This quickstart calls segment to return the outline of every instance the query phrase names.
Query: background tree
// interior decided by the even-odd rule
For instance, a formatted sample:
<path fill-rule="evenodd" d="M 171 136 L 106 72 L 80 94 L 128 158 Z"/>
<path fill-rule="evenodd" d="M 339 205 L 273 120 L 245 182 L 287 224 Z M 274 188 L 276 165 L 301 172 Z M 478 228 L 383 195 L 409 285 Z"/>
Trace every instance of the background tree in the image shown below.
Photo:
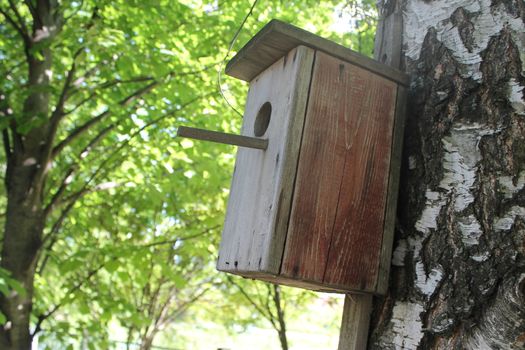
<path fill-rule="evenodd" d="M 524 61 L 525 43 L 523 39 L 525 8 L 523 1 L 455 1 L 430 2 L 419 0 L 380 2 L 383 17 L 395 12 L 403 14 L 402 40 L 403 44 L 402 67 L 411 77 L 408 120 L 406 129 L 396 238 L 389 294 L 377 304 L 369 347 L 375 349 L 519 349 L 525 345 L 525 261 L 524 257 L 525 219 L 525 155 L 523 145 L 525 140 Z"/>
<path fill-rule="evenodd" d="M 315 295 L 311 292 L 257 281 L 245 280 L 235 277 L 228 277 L 228 282 L 234 287 L 230 289 L 229 295 L 232 300 L 236 300 L 236 304 L 242 304 L 242 301 L 248 305 L 251 312 L 249 316 L 253 321 L 260 320 L 266 320 L 276 332 L 281 346 L 281 350 L 289 350 L 289 341 L 287 335 L 287 323 L 293 316 L 297 317 L 297 310 L 301 307 L 300 305 L 312 300 Z"/>
<path fill-rule="evenodd" d="M 0 108 L 4 152 L 1 156 L 5 186 L 0 201 L 2 207 L 1 278 L 0 310 L 4 317 L 4 327 L 0 328 L 0 349 L 28 349 L 33 339 L 63 347 L 83 337 L 92 348 L 108 347 L 108 330 L 117 317 L 136 326 L 130 333 L 144 332 L 144 304 L 134 302 L 135 292 L 142 287 L 149 297 L 166 279 L 183 302 L 184 288 L 195 288 L 200 280 L 180 282 L 201 262 L 191 260 L 190 256 L 208 256 L 206 271 L 215 253 L 233 159 L 232 148 L 174 140 L 176 126 L 184 123 L 227 132 L 237 132 L 241 122 L 217 95 L 216 72 L 227 52 L 230 42 L 249 10 L 251 3 L 244 1 L 215 2 L 208 4 L 195 1 L 112 1 L 0 0 L 0 55 L 1 59 Z M 268 3 L 247 21 L 237 41 L 240 45 L 271 17 L 279 17 L 328 36 L 334 5 L 330 2 L 276 0 Z M 239 108 L 246 86 L 225 77 L 222 85 L 231 103 Z M 185 240 L 205 231 L 209 232 L 184 245 Z M 150 261 L 165 264 L 159 273 Z"/>

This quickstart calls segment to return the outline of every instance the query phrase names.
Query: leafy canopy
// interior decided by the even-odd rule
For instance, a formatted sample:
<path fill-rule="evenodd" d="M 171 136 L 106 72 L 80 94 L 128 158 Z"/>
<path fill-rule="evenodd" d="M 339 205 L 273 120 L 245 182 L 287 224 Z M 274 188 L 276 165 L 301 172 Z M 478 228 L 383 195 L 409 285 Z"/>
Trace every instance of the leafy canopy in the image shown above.
<path fill-rule="evenodd" d="M 193 0 L 179 1 L 100 0 L 78 1 L 59 1 L 59 12 L 64 22 L 56 36 L 33 47 L 32 55 L 41 61 L 49 48 L 53 61 L 48 70 L 49 83 L 28 84 L 26 53 L 19 33 L 6 21 L 0 22 L 0 75 L 1 130 L 15 124 L 18 132 L 26 136 L 46 122 L 63 99 L 63 113 L 54 144 L 54 158 L 45 183 L 43 202 L 49 213 L 44 232 L 44 244 L 37 261 L 32 317 L 32 329 L 44 344 L 76 344 L 84 338 L 91 348 L 108 347 L 116 329 L 124 329 L 128 341 L 145 341 L 140 337 L 153 329 L 160 331 L 174 321 L 191 320 L 190 306 L 206 293 L 208 302 L 230 292 L 213 269 L 234 160 L 234 148 L 174 138 L 177 126 L 185 124 L 225 132 L 238 132 L 242 121 L 224 102 L 217 89 L 217 75 L 234 35 L 250 8 L 251 2 L 238 0 L 205 2 Z M 271 18 L 279 18 L 363 51 L 371 51 L 373 22 L 354 23 L 357 33 L 342 36 L 331 30 L 335 11 L 343 11 L 344 6 L 335 1 L 295 1 L 273 0 L 258 3 L 233 46 L 234 52 Z M 247 85 L 234 79 L 223 77 L 222 86 L 230 103 L 241 111 Z M 28 114 L 24 112 L 24 102 L 35 90 L 49 93 L 47 112 Z M 0 270 L 0 292 L 21 288 L 4 270 Z M 31 27 L 30 7 L 18 2 L 15 6 L 25 26 Z M 6 207 L 6 189 L 2 187 L 1 206 Z M 14 3 L 0 0 L 0 8 L 8 9 Z M 3 154 L 0 165 L 5 169 Z M 158 318 L 161 325 L 151 323 Z"/>

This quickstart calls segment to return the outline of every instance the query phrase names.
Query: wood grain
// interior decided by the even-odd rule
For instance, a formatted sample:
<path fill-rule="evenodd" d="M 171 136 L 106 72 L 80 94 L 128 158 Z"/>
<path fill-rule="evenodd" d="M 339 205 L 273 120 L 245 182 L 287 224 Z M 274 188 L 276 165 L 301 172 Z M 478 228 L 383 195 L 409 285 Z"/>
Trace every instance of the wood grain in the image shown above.
<path fill-rule="evenodd" d="M 324 52 L 370 71 L 403 85 L 408 85 L 408 77 L 402 72 L 380 63 L 332 41 L 323 38 L 289 24 L 276 20 L 272 20 L 247 43 L 228 63 L 226 69 L 227 74 L 246 81 L 250 81 L 256 76 L 293 48 L 299 45 L 303 45 Z"/>
<path fill-rule="evenodd" d="M 389 276 L 395 227 L 396 216 L 399 188 L 400 166 L 401 162 L 406 112 L 406 88 L 402 86 L 398 86 L 396 100 L 396 107 L 394 127 L 394 134 L 392 142 L 392 151 L 390 171 L 388 182 L 388 195 L 386 205 L 383 239 L 381 247 L 381 256 L 379 266 L 379 274 L 376 289 L 376 294 L 386 294 L 388 287 Z"/>
<path fill-rule="evenodd" d="M 340 131 L 345 129 L 345 119 L 341 118 L 340 107 L 345 96 L 344 83 L 341 79 L 339 60 L 318 51 L 316 55 L 300 155 L 294 194 L 290 224 L 281 271 L 283 276 L 299 279 L 321 282 L 324 274 L 336 211 L 345 157 L 344 134 Z"/>
<path fill-rule="evenodd" d="M 381 248 L 394 114 L 396 84 L 361 68 L 317 51 L 315 61 L 296 182 L 289 229 L 281 271 L 282 276 L 336 286 L 345 286 L 347 290 L 374 291 L 377 279 L 378 264 Z"/>
<path fill-rule="evenodd" d="M 183 137 L 212 142 L 256 149 L 263 150 L 267 149 L 269 140 L 260 138 L 225 133 L 191 127 L 179 126 L 177 130 L 177 137 Z"/>
<path fill-rule="evenodd" d="M 374 47 L 375 59 L 388 66 L 395 68 L 399 68 L 401 63 L 402 41 L 402 34 L 401 36 L 403 22 L 402 19 L 402 10 L 398 7 L 396 10 L 380 20 L 377 27 Z M 393 2 L 388 5 L 399 7 L 401 3 L 397 2 Z"/>
<path fill-rule="evenodd" d="M 342 322 L 339 339 L 338 350 L 362 350 L 366 349 L 368 334 L 368 327 L 370 320 L 373 295 L 366 295 L 352 294 L 345 297 Z"/>
<path fill-rule="evenodd" d="M 405 112 L 404 108 L 406 96 L 404 87 L 399 84 L 396 99 L 396 116 L 388 188 L 388 195 L 386 211 L 378 279 L 376 289 L 376 293 L 385 294 L 388 284 L 390 263 L 395 221 L 395 213 L 397 202 L 400 163 L 400 158 L 404 128 Z M 399 2 L 393 2 L 386 5 L 393 11 L 389 13 L 385 11 L 385 7 L 380 8 L 380 19 L 378 23 L 374 52 L 375 59 L 394 68 L 400 68 L 401 57 L 403 18 Z M 372 297 L 357 298 L 353 295 L 347 295 L 345 299 L 338 350 L 366 350 L 369 331 L 369 317 L 361 317 L 366 314 L 370 315 L 372 308 Z"/>
<path fill-rule="evenodd" d="M 329 255 L 324 278 L 325 283 L 346 285 L 351 289 L 371 292 L 375 292 L 382 244 L 390 162 L 397 85 L 393 82 L 356 67 L 348 66 L 347 97 L 344 102 L 345 108 L 344 114 L 348 120 L 345 131 L 346 135 L 346 156 L 335 221 Z"/>
<path fill-rule="evenodd" d="M 217 266 L 219 270 L 238 273 L 254 271 L 278 274 L 285 239 L 294 179 L 305 112 L 307 95 L 310 79 L 314 51 L 305 47 L 298 47 L 279 60 L 251 82 L 243 121 L 242 134 L 253 136 L 255 118 L 263 104 L 269 101 L 273 107 L 268 128 L 262 137 L 269 139 L 268 148 L 264 152 L 247 149 L 238 150 Z"/>

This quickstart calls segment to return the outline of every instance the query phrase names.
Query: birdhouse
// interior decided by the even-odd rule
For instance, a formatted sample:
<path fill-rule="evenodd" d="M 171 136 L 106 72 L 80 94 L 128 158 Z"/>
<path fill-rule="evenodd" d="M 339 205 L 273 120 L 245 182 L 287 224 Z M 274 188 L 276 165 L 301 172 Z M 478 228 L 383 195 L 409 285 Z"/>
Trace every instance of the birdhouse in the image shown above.
<path fill-rule="evenodd" d="M 226 74 L 250 82 L 241 134 L 263 142 L 260 148 L 242 147 L 238 149 L 217 266 L 219 270 L 250 278 L 309 289 L 344 293 L 351 292 L 382 294 L 387 289 L 397 196 L 407 78 L 403 73 L 330 41 L 275 19 L 269 23 L 239 51 L 226 67 Z"/>

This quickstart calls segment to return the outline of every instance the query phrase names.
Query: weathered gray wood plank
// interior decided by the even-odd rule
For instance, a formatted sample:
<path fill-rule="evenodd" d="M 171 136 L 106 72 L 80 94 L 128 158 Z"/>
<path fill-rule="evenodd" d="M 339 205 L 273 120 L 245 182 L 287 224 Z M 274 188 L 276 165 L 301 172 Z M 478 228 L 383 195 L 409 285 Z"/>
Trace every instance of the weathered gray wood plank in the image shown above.
<path fill-rule="evenodd" d="M 368 334 L 368 328 L 371 312 L 373 295 L 367 295 L 353 294 L 345 296 L 342 324 L 340 332 L 338 350 L 362 350 L 366 349 Z"/>
<path fill-rule="evenodd" d="M 246 105 L 241 135 L 254 136 L 255 119 L 261 107 L 267 102 L 271 104 L 272 110 L 268 128 L 262 137 L 268 139 L 268 148 L 263 152 L 239 148 L 232 184 L 217 266 L 219 270 L 231 272 L 256 271 L 278 274 L 287 227 L 291 199 L 309 86 L 314 50 L 302 46 L 293 50 L 275 63 L 252 81 Z"/>
<path fill-rule="evenodd" d="M 177 136 L 218 143 L 263 150 L 267 148 L 268 144 L 268 140 L 254 137 L 250 137 L 213 131 L 191 127 L 179 126 L 177 130 Z"/>
<path fill-rule="evenodd" d="M 378 22 L 377 32 L 374 48 L 375 58 L 382 63 L 391 67 L 399 69 L 401 61 L 402 39 L 401 35 L 395 35 L 402 32 L 402 15 L 401 10 L 397 9 L 385 18 Z M 392 2 L 393 5 L 396 2 Z"/>

